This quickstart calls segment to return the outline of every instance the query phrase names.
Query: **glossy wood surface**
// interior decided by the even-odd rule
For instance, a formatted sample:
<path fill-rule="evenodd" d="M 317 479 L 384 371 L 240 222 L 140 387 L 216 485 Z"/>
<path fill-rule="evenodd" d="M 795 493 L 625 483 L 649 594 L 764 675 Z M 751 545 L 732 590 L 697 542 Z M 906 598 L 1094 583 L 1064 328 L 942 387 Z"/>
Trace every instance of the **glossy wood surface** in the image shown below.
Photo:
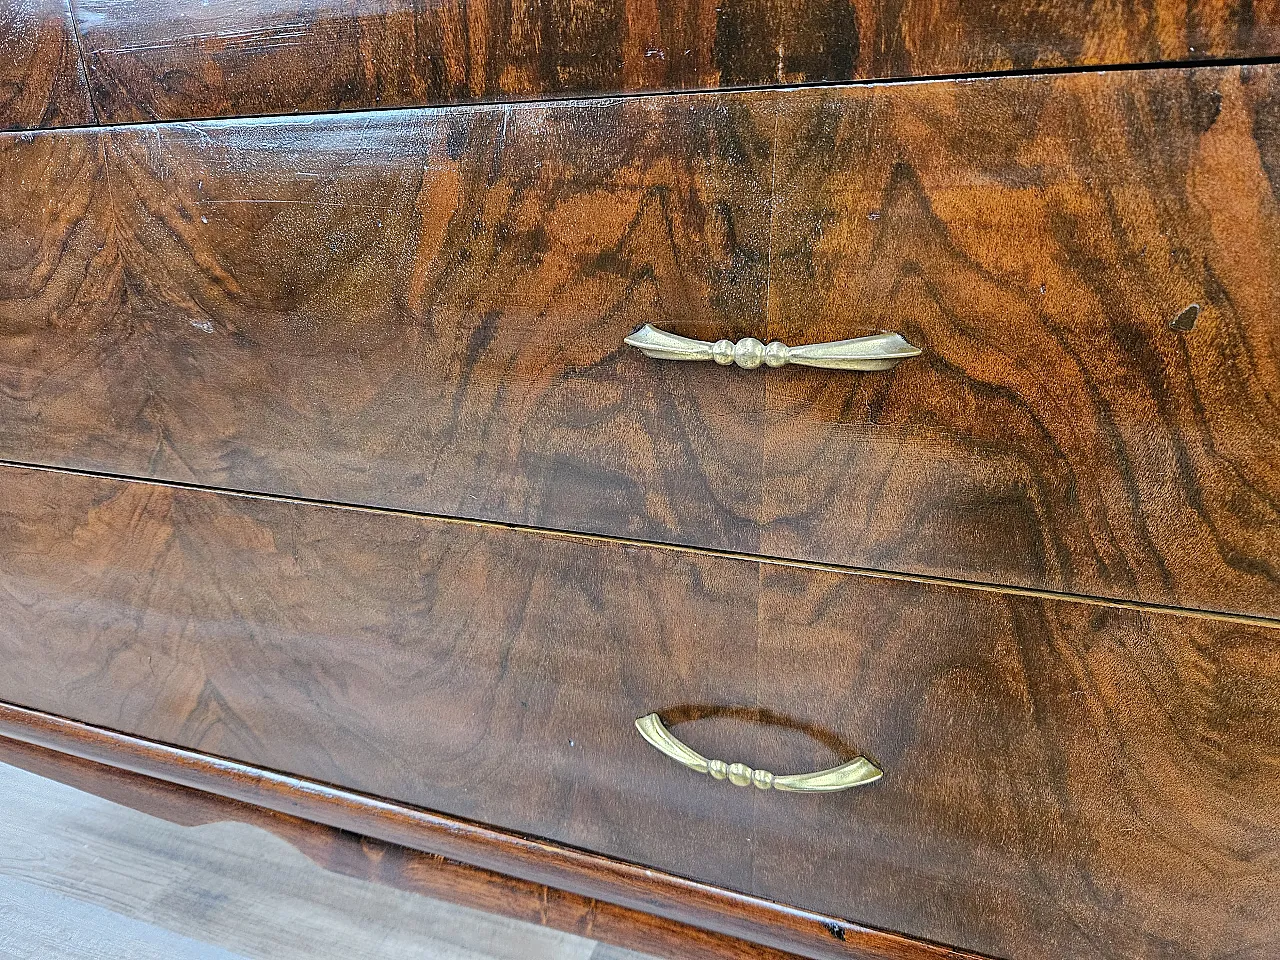
<path fill-rule="evenodd" d="M 431 4 L 392 0 L 206 0 L 199 4 L 176 4 L 160 0 L 76 0 L 86 61 L 99 111 L 108 122 L 320 111 L 600 93 L 846 81 L 857 79 L 1280 55 L 1280 8 L 1274 0 L 1148 0 L 1122 5 L 1095 0 L 995 4 L 971 0 L 724 0 L 589 0 L 578 4 L 460 0 Z"/>
<path fill-rule="evenodd" d="M 791 376 L 768 381 L 763 440 L 767 491 L 763 551 L 954 577 L 1277 616 L 1280 606 L 1280 68 L 908 86 L 871 94 L 817 92 L 780 111 L 771 243 L 770 333 L 786 341 L 831 339 L 863 325 L 899 330 L 928 352 L 887 377 Z"/>
<path fill-rule="evenodd" d="M 1215 610 L 1280 616 L 1280 218 L 1280 68 L 1230 68 L 355 115 L 319 119 L 208 123 L 5 137 L 0 151 L 0 457 L 107 472 Z M 797 368 L 752 371 L 648 360 L 620 341 L 643 321 L 698 338 L 757 336 L 806 343 L 895 328 L 926 350 L 889 373 L 857 374 Z"/>
<path fill-rule="evenodd" d="M 68 0 L 0 0 L 0 131 L 84 125 L 95 122 L 87 81 L 76 43 L 74 25 Z"/>
<path fill-rule="evenodd" d="M 855 575 L 588 539 L 11 469 L 0 514 L 0 699 L 554 841 L 799 907 L 991 955 L 1026 957 L 1268 957 L 1280 912 L 1280 628 L 1253 623 Z M 882 783 L 839 795 L 807 797 L 734 788 L 677 767 L 638 738 L 631 721 L 658 709 L 698 751 L 782 772 L 817 769 L 866 751 L 887 773 Z"/>
<path fill-rule="evenodd" d="M 512 874 L 535 883 L 554 883 L 556 887 L 663 917 L 794 949 L 801 955 L 819 960 L 978 960 L 974 954 L 933 945 L 674 876 L 662 872 L 371 797 L 318 783 L 0 703 L 0 736 L 176 784 L 364 836 Z M 694 939 L 685 946 L 694 950 L 700 941 Z"/>
<path fill-rule="evenodd" d="M 46 886 L 62 885 L 105 906 L 120 906 L 108 885 L 96 890 L 85 882 L 84 867 L 105 878 L 124 874 L 139 883 L 128 894 L 143 893 L 149 882 L 166 888 L 166 894 L 138 896 L 143 915 L 174 930 L 224 936 L 215 943 L 273 958 L 314 955 L 323 949 L 340 956 L 457 956 L 459 947 L 524 960 L 534 955 L 563 960 L 646 960 L 628 949 L 672 960 L 786 960 L 793 955 L 481 869 L 237 801 L 0 737 L 0 782 L 6 787 L 9 835 L 29 832 L 12 861 L 0 857 L 0 872 L 27 875 Z M 222 884 L 241 898 L 256 895 L 269 920 L 243 916 L 247 910 L 207 909 Z M 506 930 L 487 918 L 467 914 L 473 910 L 558 930 L 601 944 L 575 943 L 521 926 Z M 49 809 L 36 824 L 14 820 L 13 788 L 23 790 L 27 816 L 42 804 Z M 279 852 L 263 831 L 283 840 L 328 872 L 321 874 Z M 232 869 L 266 847 L 270 855 L 248 865 L 247 876 L 232 877 L 219 853 L 229 853 Z M 455 914 L 420 900 L 420 896 L 468 908 Z M 237 825 L 233 832 L 189 829 L 213 824 Z M 291 938 L 284 912 L 296 917 L 298 929 Z M 323 943 L 314 935 L 327 927 L 335 934 Z M 272 916 L 280 896 L 286 909 Z M 213 863 L 201 853 L 213 845 Z M 30 856 L 34 839 L 42 855 Z M 139 860 L 146 870 L 128 869 Z"/>

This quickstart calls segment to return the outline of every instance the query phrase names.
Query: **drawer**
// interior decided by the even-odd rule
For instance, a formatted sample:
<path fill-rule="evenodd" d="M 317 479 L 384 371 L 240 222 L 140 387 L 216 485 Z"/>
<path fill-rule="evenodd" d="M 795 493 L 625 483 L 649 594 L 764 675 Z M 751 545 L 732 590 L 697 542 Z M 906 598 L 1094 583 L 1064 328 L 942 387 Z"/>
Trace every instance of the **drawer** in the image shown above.
<path fill-rule="evenodd" d="M 1268 67 L 1047 77 L 149 127 L 9 137 L 4 143 L 0 292 L 0 456 L 11 460 L 870 568 L 1251 614 L 1280 614 L 1280 232 L 1273 175 L 1280 166 L 1280 69 Z M 778 337 L 796 346 L 893 329 L 924 351 L 891 370 L 863 373 L 792 366 L 750 370 L 648 359 L 622 341 L 644 322 L 701 340 Z"/>
<path fill-rule="evenodd" d="M 425 103 L 650 90 L 829 82 L 858 78 L 969 73 L 996 70 L 1266 56 L 1280 54 L 1280 29 L 1271 0 L 1231 0 L 1192 7 L 1175 0 L 1151 0 L 1121 7 L 1096 0 L 1057 0 L 1053 3 L 887 3 L 882 0 L 793 0 L 787 3 L 735 0 L 711 6 L 659 0 L 641 5 L 613 0 L 568 6 L 556 3 L 513 6 L 490 0 L 429 4 L 384 0 L 280 2 L 213 0 L 195 7 L 158 0 L 77 0 L 78 27 L 99 113 L 107 122 L 420 105 Z"/>
<path fill-rule="evenodd" d="M 993 955 L 1024 958 L 1268 956 L 1280 931 L 1280 630 L 1274 625 L 853 574 L 560 535 L 7 468 L 0 521 L 0 700 L 485 822 L 794 905 Z M 822 769 L 863 752 L 886 772 L 879 782 L 842 793 L 811 795 L 738 788 L 681 768 L 641 740 L 632 721 L 654 710 L 702 753 L 782 772 Z"/>

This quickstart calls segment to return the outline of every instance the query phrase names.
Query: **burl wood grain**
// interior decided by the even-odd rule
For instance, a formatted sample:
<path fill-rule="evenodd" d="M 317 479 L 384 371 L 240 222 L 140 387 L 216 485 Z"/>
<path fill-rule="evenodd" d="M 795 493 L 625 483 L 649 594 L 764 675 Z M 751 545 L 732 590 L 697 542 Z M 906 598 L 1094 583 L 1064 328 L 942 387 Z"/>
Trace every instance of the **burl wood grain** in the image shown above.
<path fill-rule="evenodd" d="M 1275 204 L 1280 152 L 1280 70 L 1210 69 L 373 114 L 316 119 L 184 124 L 0 140 L 0 456 L 109 472 L 1030 587 L 1271 616 L 1280 615 L 1280 225 Z M 779 336 L 796 344 L 897 328 L 926 351 L 889 373 L 733 369 L 647 360 L 620 341 L 645 320 L 693 337 Z"/>
<path fill-rule="evenodd" d="M 765 419 L 765 552 L 959 577 L 1276 615 L 1280 604 L 1280 72 L 1262 69 L 901 87 L 885 93 L 824 93 L 783 101 L 778 142 L 771 254 L 770 332 L 784 340 L 833 338 L 866 324 L 900 331 L 928 352 L 890 377 L 835 377 L 807 372 L 769 379 Z"/>
<path fill-rule="evenodd" d="M 0 514 L 0 699 L 494 825 L 862 923 L 999 957 L 1269 957 L 1280 930 L 1280 630 L 1251 623 L 830 572 L 573 537 L 9 469 Z M 676 767 L 637 737 L 633 718 L 658 709 L 701 752 L 779 771 L 820 768 L 864 750 L 887 771 L 882 783 L 835 796 L 805 797 L 734 788 Z"/>
<path fill-rule="evenodd" d="M 704 336 L 749 335 L 764 312 L 772 102 L 685 100 L 352 116 L 309 121 L 159 127 L 8 140 L 0 173 L 1 248 L 15 258 L 0 287 L 0 455 L 106 470 L 662 539 L 677 536 L 750 550 L 757 544 L 761 379 L 727 386 L 724 378 L 657 369 L 638 361 L 620 339 L 650 316 L 665 316 Z"/>
<path fill-rule="evenodd" d="M 27 790 L 61 809 L 58 814 L 92 836 L 105 829 L 116 843 L 140 846 L 144 857 L 154 851 L 155 843 L 144 838 L 144 830 L 167 840 L 160 853 L 174 870 L 192 869 L 200 882 L 207 881 L 207 863 L 192 855 L 188 845 L 200 843 L 199 835 L 188 839 L 162 823 L 149 826 L 113 805 L 117 804 L 182 827 L 219 823 L 247 824 L 279 837 L 334 875 L 370 882 L 388 890 L 400 890 L 674 960 L 794 960 L 794 955 L 514 878 L 207 793 L 0 737 L 0 761 L 95 796 L 81 797 L 70 811 L 61 790 L 38 785 Z M 379 914 L 384 906 L 403 906 L 391 893 L 385 897 L 360 889 L 361 901 L 349 905 L 348 918 L 355 912 Z M 332 895 L 349 890 L 342 881 L 304 877 L 303 889 L 330 895 L 323 904 L 313 899 L 311 909 L 332 907 Z M 254 879 L 273 882 L 288 876 L 277 859 Z M 65 850 L 79 839 L 74 832 L 62 839 L 42 835 L 41 842 Z M 167 897 L 163 905 L 172 911 L 192 908 L 181 898 Z M 402 938 L 414 936 L 413 925 L 407 923 L 392 932 Z M 188 878 L 182 885 L 199 897 L 201 883 Z M 16 770 L 0 771 L 8 783 L 14 783 Z M 522 946 L 518 933 L 509 949 L 519 952 Z M 100 871 L 109 877 L 115 864 L 104 864 Z M 291 942 L 297 951 L 305 948 L 305 942 Z M 76 875 L 64 875 L 67 883 L 76 883 Z M 114 851 L 124 861 L 128 851 Z"/>
<path fill-rule="evenodd" d="M 199 4 L 175 4 L 160 0 L 76 0 L 93 94 L 105 120 L 117 122 L 421 105 L 434 103 L 617 92 L 787 84 L 1057 67 L 1280 55 L 1280 9 L 1273 0 L 1217 0 L 1192 4 L 1172 0 L 1150 0 L 1122 5 L 1093 0 L 996 4 L 971 0 L 725 0 L 596 0 L 521 4 L 498 0 L 470 0 L 425 4 L 394 0 L 207 0 Z"/>
<path fill-rule="evenodd" d="M 82 125 L 95 122 L 87 80 L 77 48 L 74 25 L 68 0 L 0 0 L 0 131 Z"/>

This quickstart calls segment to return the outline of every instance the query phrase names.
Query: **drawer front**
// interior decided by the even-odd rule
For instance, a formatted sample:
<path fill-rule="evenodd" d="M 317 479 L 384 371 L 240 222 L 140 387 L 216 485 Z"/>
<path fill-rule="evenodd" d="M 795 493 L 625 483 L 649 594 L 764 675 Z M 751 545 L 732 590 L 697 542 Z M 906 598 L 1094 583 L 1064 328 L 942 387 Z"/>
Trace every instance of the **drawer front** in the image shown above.
<path fill-rule="evenodd" d="M 464 523 L 215 494 L 6 468 L 0 520 L 0 700 L 494 824 L 803 907 L 1001 957 L 1266 957 L 1280 934 L 1280 629 L 1272 626 L 848 574 Z M 703 754 L 783 772 L 819 769 L 864 752 L 885 770 L 882 781 L 839 794 L 807 795 L 739 788 L 681 768 L 643 742 L 632 721 L 655 710 Z"/>
<path fill-rule="evenodd" d="M 1018 79 L 156 127 L 9 137 L 0 149 L 0 458 L 338 501 L 1215 610 L 1280 615 L 1280 231 L 1274 183 L 1280 164 L 1280 68 L 1226 69 Z M 696 338 L 779 337 L 794 345 L 896 329 L 924 351 L 890 371 L 863 373 L 796 367 L 750 370 L 648 359 L 621 341 L 643 322 Z"/>
<path fill-rule="evenodd" d="M 589 4 L 506 4 L 490 0 L 426 4 L 387 0 L 309 0 L 295 3 L 261 0 L 207 0 L 196 7 L 159 0 L 77 0 L 79 27 L 98 109 L 107 122 L 420 105 L 439 102 L 612 92 L 827 82 L 864 78 L 968 73 L 997 70 L 1274 55 L 1280 53 L 1280 23 L 1273 0 L 1225 0 L 1193 6 L 1173 0 L 1117 5 L 1096 0 L 1056 0 L 1052 3 L 890 3 L 883 0 L 801 0 L 691 5 L 680 0 L 596 0 Z"/>

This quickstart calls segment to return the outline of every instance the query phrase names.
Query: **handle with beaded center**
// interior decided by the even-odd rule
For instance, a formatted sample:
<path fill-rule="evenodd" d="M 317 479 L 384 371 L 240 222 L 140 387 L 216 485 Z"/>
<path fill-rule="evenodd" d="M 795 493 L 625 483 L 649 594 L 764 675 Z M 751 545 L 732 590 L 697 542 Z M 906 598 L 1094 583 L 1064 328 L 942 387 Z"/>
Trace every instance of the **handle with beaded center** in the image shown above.
<path fill-rule="evenodd" d="M 776 776 L 766 770 L 755 770 L 741 763 L 728 764 L 720 760 L 709 760 L 686 745 L 669 731 L 655 712 L 635 720 L 635 726 L 646 741 L 668 757 L 697 772 L 741 786 L 753 785 L 762 790 L 775 789 L 782 791 L 820 793 L 841 791 L 874 782 L 883 776 L 883 771 L 868 759 L 860 756 L 835 768 L 809 773 Z"/>
<path fill-rule="evenodd" d="M 888 370 L 903 360 L 920 355 L 922 351 L 908 342 L 898 333 L 889 332 L 845 340 L 792 347 L 775 340 L 767 345 L 755 338 L 746 338 L 736 342 L 724 339 L 713 343 L 689 338 L 663 331 L 648 323 L 623 340 L 626 344 L 637 348 L 650 358 L 670 360 L 701 361 L 712 360 L 721 365 L 735 364 L 744 369 L 754 369 L 764 364 L 772 368 L 792 364 L 833 369 L 867 371 Z"/>

